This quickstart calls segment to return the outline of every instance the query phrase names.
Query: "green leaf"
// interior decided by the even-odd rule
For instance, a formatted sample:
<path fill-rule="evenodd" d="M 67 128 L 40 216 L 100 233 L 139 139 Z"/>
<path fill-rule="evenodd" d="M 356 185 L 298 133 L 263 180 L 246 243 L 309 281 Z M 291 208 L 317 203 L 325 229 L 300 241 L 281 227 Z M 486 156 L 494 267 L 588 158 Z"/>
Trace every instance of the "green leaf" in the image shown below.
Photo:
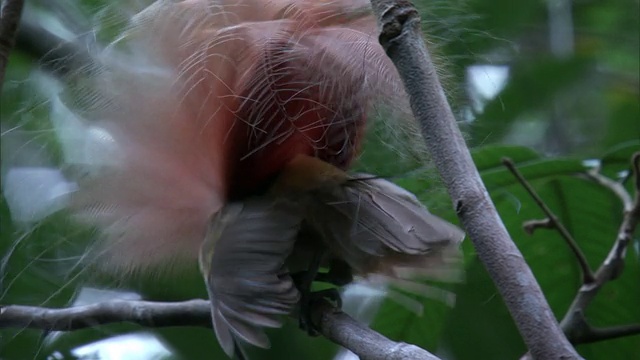
<path fill-rule="evenodd" d="M 640 151 L 640 140 L 632 140 L 621 143 L 609 150 L 602 156 L 601 163 L 602 172 L 607 175 L 616 178 L 621 171 L 629 171 L 631 168 L 631 159 L 633 154 Z"/>
<path fill-rule="evenodd" d="M 530 181 L 562 175 L 571 175 L 576 173 L 585 171 L 587 168 L 580 159 L 560 158 L 552 159 L 542 158 L 533 150 L 526 147 L 498 145 L 488 145 L 490 146 L 480 147 L 472 152 L 472 156 L 475 163 L 487 188 L 491 191 L 512 185 L 517 183 L 517 180 L 503 164 L 502 161 L 505 157 L 511 159 L 524 177 Z"/>
<path fill-rule="evenodd" d="M 516 358 L 523 354 L 524 348 L 516 336 L 517 332 L 493 284 L 477 259 L 467 265 L 467 282 L 458 289 L 458 304 L 448 319 L 444 332 L 444 346 L 459 359 L 496 358 Z M 493 189 L 492 196 L 506 227 L 530 266 L 556 316 L 561 319 L 575 295 L 580 285 L 580 271 L 574 256 L 557 231 L 540 229 L 532 236 L 526 235 L 521 227 L 524 221 L 543 218 L 543 214 L 520 184 Z M 566 176 L 541 177 L 531 182 L 541 197 L 571 233 L 594 269 L 603 261 L 613 244 L 622 218 L 622 210 L 620 202 L 609 190 L 585 179 Z M 593 303 L 587 310 L 587 316 L 592 325 L 608 325 L 640 322 L 640 309 L 637 305 L 640 293 L 637 280 L 640 276 L 640 264 L 635 256 L 628 254 L 626 270 L 621 278 L 606 285 Z M 626 358 L 637 346 L 633 337 L 610 342 L 580 346 L 581 353 L 588 358 Z M 474 347 L 464 346 L 468 339 L 473 339 Z"/>
<path fill-rule="evenodd" d="M 421 317 L 403 306 L 391 300 L 386 300 L 377 314 L 374 322 L 371 327 L 377 331 L 391 339 L 407 342 L 422 347 L 431 351 L 435 351 L 439 343 L 445 319 L 451 310 L 448 306 L 441 302 L 430 299 L 423 300 L 424 312 Z"/>
<path fill-rule="evenodd" d="M 483 111 L 471 126 L 471 132 L 476 146 L 488 141 L 492 143 L 504 140 L 505 136 L 511 132 L 516 121 L 528 121 L 540 128 L 545 128 L 549 120 L 539 114 L 547 111 L 558 93 L 574 84 L 583 80 L 591 64 L 587 59 L 572 58 L 565 60 L 561 60 L 545 57 L 532 61 L 522 62 L 510 70 L 510 79 L 500 95 L 487 103 Z M 528 133 L 518 133 L 529 138 L 534 135 Z M 540 139 L 527 139 L 537 144 Z"/>
<path fill-rule="evenodd" d="M 504 165 L 502 163 L 502 159 L 507 157 L 517 164 L 540 159 L 540 155 L 536 153 L 533 149 L 527 147 L 504 145 L 491 145 L 489 146 L 483 146 L 472 151 L 472 157 L 475 164 L 480 172 L 484 172 L 490 170 L 495 170 L 495 168 L 504 169 Z"/>

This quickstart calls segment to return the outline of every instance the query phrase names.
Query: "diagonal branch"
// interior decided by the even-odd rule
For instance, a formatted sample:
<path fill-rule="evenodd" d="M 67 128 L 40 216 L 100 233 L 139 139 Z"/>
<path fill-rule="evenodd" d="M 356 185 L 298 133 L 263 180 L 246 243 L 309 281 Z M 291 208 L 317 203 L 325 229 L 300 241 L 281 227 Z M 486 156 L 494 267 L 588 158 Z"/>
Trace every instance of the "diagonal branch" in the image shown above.
<path fill-rule="evenodd" d="M 640 334 L 640 324 L 632 324 L 600 328 L 591 326 L 586 320 L 583 313 L 581 311 L 576 318 L 576 324 L 580 325 L 571 334 L 572 343 L 577 344 L 591 343 Z"/>
<path fill-rule="evenodd" d="M 631 163 L 633 172 L 635 197 L 631 196 L 622 185 L 596 172 L 590 172 L 587 176 L 601 185 L 608 188 L 619 197 L 623 205 L 624 218 L 621 224 L 614 244 L 606 258 L 594 275 L 594 281 L 590 283 L 584 283 L 580 288 L 560 324 L 567 337 L 575 344 L 588 343 L 621 337 L 640 333 L 640 324 L 635 324 L 604 328 L 596 328 L 588 324 L 584 316 L 585 310 L 598 293 L 604 284 L 619 277 L 624 269 L 624 260 L 627 248 L 640 221 L 640 151 L 632 155 Z M 520 360 L 531 359 L 530 354 L 525 354 Z"/>
<path fill-rule="evenodd" d="M 602 177 L 597 177 L 602 185 L 610 188 L 619 195 L 624 207 L 624 217 L 619 229 L 615 242 L 606 258 L 596 272 L 594 282 L 590 284 L 583 284 L 579 290 L 564 318 L 561 322 L 561 326 L 568 335 L 580 328 L 581 318 L 584 311 L 595 297 L 603 285 L 607 282 L 616 279 L 621 273 L 624 267 L 624 259 L 627 248 L 640 221 L 640 152 L 633 154 L 632 161 L 632 165 L 635 182 L 635 196 L 632 198 L 627 192 L 611 182 L 601 181 Z"/>
<path fill-rule="evenodd" d="M 537 359 L 575 359 L 580 358 L 561 330 L 533 274 L 507 232 L 473 162 L 446 98 L 422 35 L 420 17 L 414 6 L 407 0 L 370 0 L 377 15 L 382 29 L 379 39 L 381 44 L 399 72 L 409 96 L 412 110 L 421 127 L 429 151 L 455 205 L 456 212 L 475 247 L 478 256 L 484 264 L 501 294 L 526 344 Z"/>
<path fill-rule="evenodd" d="M 640 324 L 635 324 L 621 325 L 602 328 L 593 327 L 586 323 L 586 331 L 575 339 L 575 344 L 590 343 L 614 339 L 622 337 L 631 336 L 640 334 Z"/>
<path fill-rule="evenodd" d="M 196 299 L 182 302 L 112 301 L 83 306 L 57 309 L 28 306 L 12 305 L 0 307 L 0 328 L 31 328 L 55 331 L 68 331 L 117 322 L 129 322 L 148 327 L 191 326 L 211 327 L 211 303 L 205 300 Z M 328 339 L 348 349 L 364 360 L 439 360 L 439 358 L 416 346 L 392 341 L 357 321 L 323 301 L 314 304 L 312 310 L 313 318 L 318 330 Z"/>
<path fill-rule="evenodd" d="M 630 194 L 626 190 L 622 184 L 611 179 L 599 173 L 598 169 L 596 169 L 587 173 L 587 177 L 593 181 L 606 188 L 612 191 L 621 201 L 623 205 L 623 211 L 628 212 L 632 210 L 634 202 Z M 633 171 L 630 176 L 634 176 Z"/>
<path fill-rule="evenodd" d="M 595 279 L 593 272 L 590 267 L 584 254 L 572 236 L 551 210 L 541 198 L 529 183 L 518 170 L 511 159 L 506 158 L 501 161 L 514 176 L 515 176 L 518 181 L 529 194 L 534 201 L 547 217 L 547 221 L 544 225 L 557 230 L 570 248 L 577 260 L 582 272 L 583 284 L 591 284 Z M 532 222 L 528 222 L 524 226 L 531 226 Z M 540 227 L 542 223 L 532 223 L 537 225 Z"/>
<path fill-rule="evenodd" d="M 94 60 L 89 53 L 97 44 L 88 42 L 82 43 L 66 41 L 51 32 L 42 24 L 36 21 L 31 17 L 25 16 L 22 21 L 16 39 L 16 50 L 20 51 L 38 60 L 41 67 L 55 75 L 64 76 L 80 69 L 90 69 L 94 67 Z"/>
<path fill-rule="evenodd" d="M 328 339 L 348 349 L 358 356 L 363 360 L 439 360 L 439 358 L 423 349 L 411 344 L 399 342 L 395 342 L 372 330 L 368 327 L 356 321 L 345 313 L 328 304 L 326 300 L 315 304 L 313 312 L 312 310 L 314 323 L 323 335 Z"/>

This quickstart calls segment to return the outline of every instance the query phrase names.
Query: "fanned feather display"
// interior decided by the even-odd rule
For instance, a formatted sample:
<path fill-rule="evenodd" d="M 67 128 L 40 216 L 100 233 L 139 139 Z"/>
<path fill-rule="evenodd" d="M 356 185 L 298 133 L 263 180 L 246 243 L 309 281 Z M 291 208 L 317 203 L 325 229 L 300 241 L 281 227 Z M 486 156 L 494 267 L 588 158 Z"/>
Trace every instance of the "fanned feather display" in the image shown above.
<path fill-rule="evenodd" d="M 268 348 L 269 342 L 262 328 L 281 326 L 280 317 L 293 312 L 300 298 L 300 291 L 309 291 L 295 288 L 290 274 L 307 270 L 315 257 L 321 256 L 320 266 L 331 267 L 339 263 L 345 264 L 346 278 L 336 280 L 350 282 L 353 274 L 383 287 L 387 285 L 414 294 L 448 300 L 446 292 L 420 283 L 418 277 L 429 277 L 441 280 L 452 280 L 457 275 L 460 243 L 465 234 L 453 225 L 433 215 L 411 194 L 390 182 L 363 174 L 351 176 L 336 167 L 310 156 L 298 156 L 283 168 L 281 175 L 267 193 L 225 205 L 214 217 L 200 255 L 201 268 L 207 280 L 212 306 L 213 323 L 218 339 L 230 357 L 239 342 Z M 389 292 L 394 300 L 417 312 L 421 311 L 421 303 L 399 292 Z"/>
<path fill-rule="evenodd" d="M 245 343 L 265 348 L 270 344 L 263 328 L 282 326 L 282 316 L 294 313 L 302 295 L 290 273 L 307 269 L 311 260 L 319 251 L 326 255 L 322 266 L 340 263 L 352 275 L 380 285 L 431 297 L 436 290 L 414 280 L 417 276 L 454 279 L 463 231 L 430 213 L 414 196 L 391 182 L 363 174 L 350 175 L 346 172 L 359 153 L 367 121 L 378 106 L 405 116 L 398 117 L 411 121 L 407 98 L 396 70 L 378 43 L 378 27 L 367 0 L 160 0 L 132 16 L 114 42 L 91 53 L 90 65 L 69 75 L 67 90 L 52 97 L 58 129 L 75 128 L 79 133 L 59 131 L 67 180 L 59 192 L 70 193 L 68 207 L 77 220 L 99 229 L 99 239 L 90 251 L 93 262 L 121 277 L 139 271 L 170 271 L 174 265 L 200 263 L 211 301 L 213 328 L 224 351 L 231 357 Z M 400 293 L 390 293 L 395 300 L 419 312 L 420 304 Z M 56 210 L 65 206 L 56 201 Z"/>
<path fill-rule="evenodd" d="M 396 109 L 407 108 L 402 87 L 394 68 L 377 42 L 377 29 L 367 1 L 314 1 L 191 0 L 187 1 L 158 1 L 134 17 L 130 25 L 115 42 L 95 56 L 95 66 L 87 69 L 87 78 L 65 103 L 80 121 L 105 134 L 88 146 L 73 149 L 76 158 L 97 152 L 109 154 L 109 160 L 79 181 L 80 189 L 73 197 L 72 206 L 81 219 L 102 228 L 105 239 L 97 251 L 105 268 L 126 272 L 175 263 L 196 257 L 210 217 L 226 202 L 263 191 L 282 166 L 298 155 L 305 154 L 346 169 L 357 154 L 368 113 L 374 105 L 387 104 Z"/>

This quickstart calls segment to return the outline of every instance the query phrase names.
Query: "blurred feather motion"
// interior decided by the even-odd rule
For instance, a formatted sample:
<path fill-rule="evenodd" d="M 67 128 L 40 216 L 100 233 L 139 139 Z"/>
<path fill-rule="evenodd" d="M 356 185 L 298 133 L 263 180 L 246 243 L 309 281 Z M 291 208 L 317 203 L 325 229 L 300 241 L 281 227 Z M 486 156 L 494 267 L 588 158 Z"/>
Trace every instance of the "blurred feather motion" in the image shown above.
<path fill-rule="evenodd" d="M 279 316 L 293 313 L 304 289 L 296 289 L 291 274 L 306 270 L 316 254 L 324 254 L 319 265 L 331 269 L 339 263 L 346 272 L 325 280 L 341 285 L 352 281 L 352 275 L 424 296 L 433 297 L 445 293 L 414 280 L 427 278 L 452 281 L 458 278 L 459 245 L 465 234 L 453 225 L 429 213 L 412 194 L 389 182 L 363 174 L 352 176 L 316 158 L 300 155 L 283 168 L 273 187 L 266 194 L 227 204 L 214 216 L 200 255 L 200 265 L 208 285 L 211 300 L 214 329 L 225 352 L 231 356 L 238 339 L 255 346 L 268 347 L 270 342 L 261 328 L 281 326 Z M 391 292 L 391 297 L 419 312 L 420 304 L 398 292 Z"/>
<path fill-rule="evenodd" d="M 109 245 L 103 248 L 105 266 L 127 272 L 160 265 L 196 258 L 210 218 L 225 203 L 263 192 L 285 164 L 301 154 L 315 157 L 346 170 L 358 153 L 368 114 L 373 105 L 387 104 L 398 111 L 409 108 L 397 72 L 377 42 L 377 29 L 367 1 L 351 0 L 334 2 L 241 0 L 225 1 L 191 0 L 187 1 L 158 1 L 134 17 L 129 28 L 97 58 L 98 67 L 90 70 L 89 79 L 73 90 L 71 108 L 93 128 L 101 130 L 100 149 L 86 156 L 103 158 L 100 165 L 79 182 L 81 190 L 73 200 L 73 206 L 88 220 L 103 227 Z M 88 146 L 73 149 L 88 154 Z"/>
<path fill-rule="evenodd" d="M 377 106 L 393 113 L 394 127 L 413 128 L 408 101 L 397 72 L 379 44 L 377 24 L 368 0 L 160 0 L 134 15 L 115 41 L 93 54 L 89 65 L 68 75 L 70 85 L 52 97 L 56 129 L 65 161 L 63 186 L 52 196 L 51 212 L 67 206 L 79 221 L 99 228 L 100 238 L 88 257 L 104 269 L 124 276 L 139 271 L 169 271 L 176 266 L 199 261 L 211 299 L 213 325 L 221 346 L 230 357 L 241 342 L 268 348 L 269 341 L 261 328 L 281 326 L 280 316 L 295 313 L 302 293 L 291 274 L 307 270 L 315 255 L 322 254 L 321 267 L 343 267 L 343 278 L 333 280 L 341 286 L 356 279 L 421 295 L 437 296 L 436 290 L 418 282 L 416 278 L 455 279 L 463 231 L 428 212 L 413 195 L 388 181 L 373 176 L 346 172 L 358 154 L 368 118 Z M 395 300 L 419 311 L 415 299 L 390 291 Z M 17 185 L 24 173 L 13 172 Z M 37 208 L 38 214 L 48 214 L 46 209 Z"/>

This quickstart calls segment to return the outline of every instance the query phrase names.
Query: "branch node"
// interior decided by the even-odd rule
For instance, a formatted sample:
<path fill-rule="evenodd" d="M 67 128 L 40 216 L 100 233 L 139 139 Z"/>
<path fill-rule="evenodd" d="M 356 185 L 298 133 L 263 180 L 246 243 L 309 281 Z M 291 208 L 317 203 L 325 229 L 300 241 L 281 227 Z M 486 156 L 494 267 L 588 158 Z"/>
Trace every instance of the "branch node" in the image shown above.
<path fill-rule="evenodd" d="M 544 219 L 536 219 L 523 222 L 523 229 L 528 235 L 532 235 L 538 229 L 555 229 L 554 223 L 549 217 Z"/>
<path fill-rule="evenodd" d="M 386 6 L 381 11 L 380 21 L 382 30 L 379 36 L 379 42 L 385 49 L 397 38 L 401 36 L 406 26 L 415 26 L 415 24 L 420 24 L 420 17 L 418 12 L 414 5 L 410 1 L 404 0 L 400 0 Z"/>

